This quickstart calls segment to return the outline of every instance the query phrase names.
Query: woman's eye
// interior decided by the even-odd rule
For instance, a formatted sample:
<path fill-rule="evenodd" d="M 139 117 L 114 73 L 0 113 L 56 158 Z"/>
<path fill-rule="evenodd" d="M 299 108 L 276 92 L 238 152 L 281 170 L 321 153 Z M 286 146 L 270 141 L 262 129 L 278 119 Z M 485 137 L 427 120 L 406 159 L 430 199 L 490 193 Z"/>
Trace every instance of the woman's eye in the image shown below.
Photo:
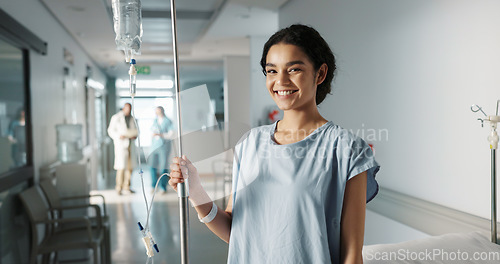
<path fill-rule="evenodd" d="M 268 69 L 270 70 L 266 70 L 267 75 L 268 74 L 272 74 L 277 72 L 276 71 L 272 69 Z"/>
<path fill-rule="evenodd" d="M 289 72 L 298 72 L 302 70 L 298 68 L 294 68 L 289 70 L 291 71 Z"/>

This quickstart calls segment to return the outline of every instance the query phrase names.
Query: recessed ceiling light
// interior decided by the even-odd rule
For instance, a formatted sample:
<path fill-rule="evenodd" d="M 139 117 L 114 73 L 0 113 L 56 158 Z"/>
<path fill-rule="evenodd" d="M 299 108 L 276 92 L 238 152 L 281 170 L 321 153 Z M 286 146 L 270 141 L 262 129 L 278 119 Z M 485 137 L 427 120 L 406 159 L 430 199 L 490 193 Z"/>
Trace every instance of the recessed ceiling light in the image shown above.
<path fill-rule="evenodd" d="M 137 80 L 136 85 L 137 88 L 145 89 L 172 89 L 174 84 L 172 80 Z M 114 85 L 118 88 L 128 88 L 129 86 L 129 80 L 117 79 Z"/>

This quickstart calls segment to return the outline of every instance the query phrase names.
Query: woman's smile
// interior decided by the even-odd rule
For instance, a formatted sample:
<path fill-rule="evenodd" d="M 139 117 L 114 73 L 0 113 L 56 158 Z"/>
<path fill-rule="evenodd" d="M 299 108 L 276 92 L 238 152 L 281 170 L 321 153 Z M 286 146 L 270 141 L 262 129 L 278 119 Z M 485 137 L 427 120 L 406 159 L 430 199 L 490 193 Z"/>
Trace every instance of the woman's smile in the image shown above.
<path fill-rule="evenodd" d="M 276 96 L 281 99 L 284 99 L 288 98 L 293 94 L 299 90 L 278 90 L 273 92 L 278 95 Z"/>

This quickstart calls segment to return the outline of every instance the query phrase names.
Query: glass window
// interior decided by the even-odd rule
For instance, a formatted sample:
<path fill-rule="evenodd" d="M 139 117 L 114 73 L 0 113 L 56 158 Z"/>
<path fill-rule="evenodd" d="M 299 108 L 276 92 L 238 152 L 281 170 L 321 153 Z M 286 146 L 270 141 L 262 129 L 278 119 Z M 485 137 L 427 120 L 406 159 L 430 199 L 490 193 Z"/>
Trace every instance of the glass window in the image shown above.
<path fill-rule="evenodd" d="M 0 158 L 0 174 L 16 168 L 22 167 L 27 164 L 27 159 L 26 150 L 27 146 L 26 142 L 25 109 L 25 91 L 24 74 L 23 51 L 20 49 L 0 39 Z"/>

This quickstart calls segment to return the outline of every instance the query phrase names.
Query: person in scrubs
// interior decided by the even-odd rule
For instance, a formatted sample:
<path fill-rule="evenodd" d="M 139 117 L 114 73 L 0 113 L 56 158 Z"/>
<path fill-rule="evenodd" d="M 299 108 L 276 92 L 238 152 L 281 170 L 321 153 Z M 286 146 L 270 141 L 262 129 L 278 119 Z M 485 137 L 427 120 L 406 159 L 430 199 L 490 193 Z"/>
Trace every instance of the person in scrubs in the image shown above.
<path fill-rule="evenodd" d="M 196 210 L 200 219 L 215 234 L 229 244 L 228 263 L 362 263 L 362 251 L 364 232 L 366 203 L 378 193 L 378 186 L 375 176 L 380 168 L 369 145 L 362 139 L 323 117 L 318 110 L 318 106 L 331 91 L 331 84 L 336 68 L 334 55 L 323 37 L 313 27 L 297 24 L 278 31 L 265 43 L 260 64 L 266 79 L 266 86 L 270 96 L 283 113 L 283 118 L 270 125 L 256 127 L 247 132 L 234 147 L 232 192 L 226 210 L 218 208 L 201 186 L 197 170 L 186 156 L 173 158 L 169 183 L 177 192 L 177 184 L 189 179 L 189 199 Z"/>
<path fill-rule="evenodd" d="M 8 131 L 8 140 L 12 143 L 11 150 L 11 156 L 14 163 L 14 168 L 20 167 L 26 164 L 26 146 L 25 123 L 26 125 L 25 118 L 25 111 L 22 107 L 18 112 L 16 119 L 10 123 Z"/>
<path fill-rule="evenodd" d="M 171 149 L 171 138 L 173 134 L 173 123 L 165 114 L 165 110 L 161 105 L 155 108 L 156 117 L 151 128 L 152 136 L 151 153 L 148 158 L 148 164 L 151 168 L 152 182 L 152 190 L 153 192 L 161 173 L 168 173 L 167 164 Z M 167 185 L 167 177 L 163 177 L 160 181 L 159 186 L 162 190 L 163 195 L 167 192 L 166 183 Z"/>

